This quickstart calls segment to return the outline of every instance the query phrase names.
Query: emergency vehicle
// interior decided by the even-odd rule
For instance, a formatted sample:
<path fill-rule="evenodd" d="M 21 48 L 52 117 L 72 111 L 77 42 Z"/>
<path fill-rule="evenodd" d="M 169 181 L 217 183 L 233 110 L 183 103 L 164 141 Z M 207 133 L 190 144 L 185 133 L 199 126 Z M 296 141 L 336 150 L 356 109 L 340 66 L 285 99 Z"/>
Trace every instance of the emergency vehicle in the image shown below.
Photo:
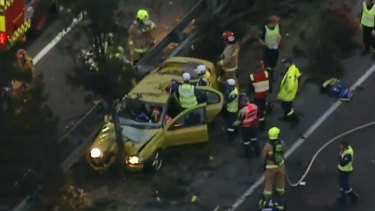
<path fill-rule="evenodd" d="M 38 32 L 42 30 L 48 18 L 48 14 L 50 13 L 51 6 L 56 6 L 56 1 L 36 0 L 0 0 L 0 50 L 4 50 L 10 47 L 19 41 L 26 41 L 26 32 Z"/>

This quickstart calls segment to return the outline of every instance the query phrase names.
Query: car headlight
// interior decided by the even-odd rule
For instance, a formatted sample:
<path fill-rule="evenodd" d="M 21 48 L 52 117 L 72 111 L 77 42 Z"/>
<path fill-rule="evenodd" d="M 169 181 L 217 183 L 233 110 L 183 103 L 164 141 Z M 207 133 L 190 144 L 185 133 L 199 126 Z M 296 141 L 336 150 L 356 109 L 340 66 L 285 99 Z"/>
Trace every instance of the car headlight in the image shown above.
<path fill-rule="evenodd" d="M 93 158 L 98 158 L 102 156 L 102 153 L 100 149 L 96 148 L 92 148 L 90 152 L 90 157 Z"/>
<path fill-rule="evenodd" d="M 129 156 L 127 160 L 129 164 L 133 165 L 140 164 L 142 160 L 142 158 L 136 155 L 132 155 L 130 156 Z"/>

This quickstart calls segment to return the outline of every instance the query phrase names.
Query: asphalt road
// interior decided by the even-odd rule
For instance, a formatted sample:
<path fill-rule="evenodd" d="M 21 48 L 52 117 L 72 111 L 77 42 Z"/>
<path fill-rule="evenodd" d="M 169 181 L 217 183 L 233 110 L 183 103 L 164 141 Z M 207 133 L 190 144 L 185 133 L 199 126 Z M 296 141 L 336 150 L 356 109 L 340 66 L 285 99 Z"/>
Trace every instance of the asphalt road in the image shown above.
<path fill-rule="evenodd" d="M 74 179 L 72 183 L 84 188 L 92 198 L 97 200 L 93 210 L 212 210 L 219 205 L 222 211 L 230 207 L 262 174 L 262 161 L 258 159 L 249 160 L 242 157 L 242 149 L 238 138 L 232 143 L 228 143 L 225 139 L 225 120 L 221 115 L 214 126 L 210 127 L 211 142 L 206 145 L 193 146 L 182 149 L 175 149 L 167 154 L 165 167 L 157 175 L 145 175 L 138 177 L 128 176 L 124 179 L 111 172 L 100 175 L 90 170 L 84 160 L 74 167 L 72 174 Z M 372 91 L 374 88 L 375 76 L 371 75 L 365 82 L 362 89 L 356 91 L 353 101 L 341 105 L 306 141 L 289 159 L 287 165 L 288 173 L 294 181 L 301 175 L 315 151 L 329 139 L 340 133 L 364 123 L 374 120 Z M 70 56 L 65 50 L 67 42 L 63 40 L 43 58 L 37 66 L 38 70 L 43 72 L 50 105 L 56 114 L 64 124 L 70 119 L 82 114 L 92 104 L 84 102 L 84 98 L 87 93 L 79 88 L 73 89 L 65 83 L 65 76 L 72 70 L 74 63 Z M 306 181 L 306 187 L 288 188 L 286 196 L 290 210 L 300 210 L 302 205 L 304 210 L 344 210 L 334 207 L 335 200 L 338 195 L 336 163 L 338 150 L 338 144 L 333 144 L 324 151 L 318 159 Z M 281 114 L 281 110 L 277 104 L 274 113 L 269 117 L 268 126 L 279 126 L 283 131 L 282 136 L 286 143 L 288 148 L 334 103 L 334 99 L 319 94 L 320 84 L 307 84 L 298 97 L 295 107 L 301 115 L 301 123 L 293 130 L 289 125 L 276 120 Z M 361 199 L 356 207 L 351 207 L 350 210 L 375 210 L 375 202 L 371 201 L 372 191 L 375 185 L 370 179 L 375 170 L 372 161 L 371 151 L 375 144 L 370 141 L 373 136 L 372 127 L 347 137 L 356 152 L 355 169 L 353 176 L 353 185 L 361 195 Z M 344 80 L 349 84 L 353 84 L 373 63 L 370 59 L 354 56 L 346 61 L 347 69 Z M 59 25 L 55 25 L 47 29 L 40 38 L 28 50 L 32 56 L 52 38 L 54 33 L 60 30 Z M 258 195 L 263 191 L 261 186 L 236 210 L 256 210 L 256 202 Z M 245 61 L 248 55 L 246 50 L 241 52 L 241 60 Z M 198 198 L 197 203 L 191 203 L 191 198 L 195 194 Z M 260 139 L 262 146 L 265 140 L 260 133 Z M 297 65 L 304 62 L 296 60 Z"/>

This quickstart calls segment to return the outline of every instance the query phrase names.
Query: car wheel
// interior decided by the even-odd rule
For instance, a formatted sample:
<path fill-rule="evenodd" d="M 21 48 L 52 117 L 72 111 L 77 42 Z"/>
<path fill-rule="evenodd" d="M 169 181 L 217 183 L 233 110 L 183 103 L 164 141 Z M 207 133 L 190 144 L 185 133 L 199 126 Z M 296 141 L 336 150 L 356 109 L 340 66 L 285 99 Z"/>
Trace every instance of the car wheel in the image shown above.
<path fill-rule="evenodd" d="M 162 167 L 163 163 L 162 154 L 160 150 L 157 150 L 150 159 L 148 164 L 148 168 L 147 169 L 153 172 L 155 172 L 159 171 Z"/>

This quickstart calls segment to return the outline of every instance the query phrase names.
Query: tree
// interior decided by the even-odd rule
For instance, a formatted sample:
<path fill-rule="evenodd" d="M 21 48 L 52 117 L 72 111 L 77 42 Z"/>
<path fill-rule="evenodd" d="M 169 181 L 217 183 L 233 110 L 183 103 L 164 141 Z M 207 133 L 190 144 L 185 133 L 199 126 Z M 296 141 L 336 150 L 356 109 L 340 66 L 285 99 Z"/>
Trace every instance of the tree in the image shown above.
<path fill-rule="evenodd" d="M 118 34 L 119 29 L 114 18 L 115 11 L 118 7 L 119 0 L 83 0 L 79 1 L 69 0 L 64 0 L 61 2 L 67 6 L 75 4 L 71 13 L 75 16 L 84 11 L 86 15 L 86 25 L 81 28 L 89 41 L 90 48 L 89 53 L 92 49 L 92 56 L 94 63 L 81 63 L 76 69 L 76 75 L 81 78 L 82 85 L 102 98 L 109 109 L 107 112 L 112 115 L 116 130 L 116 139 L 119 151 L 118 155 L 119 165 L 123 163 L 125 152 L 121 135 L 119 121 L 115 109 L 116 105 L 115 101 L 124 96 L 132 87 L 133 80 L 135 77 L 135 72 L 133 66 L 125 62 L 123 51 L 121 53 L 121 43 L 119 43 L 120 37 Z M 114 50 L 115 58 L 112 58 L 112 50 Z M 88 55 L 87 50 L 84 55 Z"/>

